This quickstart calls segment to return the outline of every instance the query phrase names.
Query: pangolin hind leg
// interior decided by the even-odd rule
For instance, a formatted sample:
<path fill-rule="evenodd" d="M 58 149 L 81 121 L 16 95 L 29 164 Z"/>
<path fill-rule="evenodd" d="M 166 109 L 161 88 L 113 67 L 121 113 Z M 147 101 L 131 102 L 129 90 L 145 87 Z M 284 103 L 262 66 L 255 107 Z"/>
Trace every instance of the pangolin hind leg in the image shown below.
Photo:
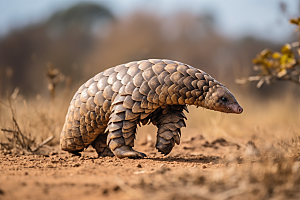
<path fill-rule="evenodd" d="M 119 158 L 129 157 L 132 158 L 142 158 L 147 156 L 145 154 L 134 150 L 132 147 L 134 147 L 134 142 L 137 126 L 138 121 L 140 115 L 138 114 L 133 118 L 129 120 L 125 120 L 125 119 L 129 119 L 130 111 L 132 115 L 131 110 L 127 109 L 120 109 L 116 108 L 114 113 L 111 114 L 110 120 L 108 124 L 107 130 L 109 131 L 107 138 L 107 143 L 110 149 L 113 153 L 113 154 Z"/>
<path fill-rule="evenodd" d="M 110 149 L 109 150 L 107 143 L 106 145 L 107 137 L 108 134 L 100 134 L 92 144 L 93 148 L 95 148 L 96 152 L 97 152 L 99 157 L 112 156 L 110 157 L 114 156 L 114 155 Z"/>
<path fill-rule="evenodd" d="M 165 155 L 169 154 L 175 145 L 175 143 L 179 145 L 180 144 L 181 128 L 186 126 L 184 119 L 187 119 L 186 118 L 183 112 L 184 108 L 187 111 L 186 106 L 179 106 L 171 105 L 173 106 L 168 106 L 163 109 L 162 109 L 160 113 L 154 115 L 155 118 L 151 119 L 158 128 L 157 135 L 157 140 L 156 147 L 158 151 Z"/>

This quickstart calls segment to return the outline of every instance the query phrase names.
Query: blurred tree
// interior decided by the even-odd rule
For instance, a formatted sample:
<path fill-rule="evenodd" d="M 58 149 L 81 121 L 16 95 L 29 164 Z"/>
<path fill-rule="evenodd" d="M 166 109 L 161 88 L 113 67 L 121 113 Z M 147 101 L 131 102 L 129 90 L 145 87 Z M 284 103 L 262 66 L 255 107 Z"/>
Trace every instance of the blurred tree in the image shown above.
<path fill-rule="evenodd" d="M 69 29 L 75 29 L 87 32 L 90 32 L 93 28 L 99 24 L 104 23 L 108 20 L 110 20 L 114 19 L 114 17 L 112 13 L 106 8 L 100 5 L 92 3 L 80 3 L 68 9 L 61 11 L 57 12 L 51 17 L 50 18 L 47 23 L 47 26 L 53 29 L 62 33 L 68 30 Z"/>
<path fill-rule="evenodd" d="M 100 5 L 92 3 L 80 3 L 66 10 L 55 13 L 48 21 L 48 23 L 61 23 L 66 27 L 71 24 L 79 24 L 90 25 L 96 21 L 103 18 L 110 18 L 108 19 L 114 18 L 111 12 L 106 8 Z"/>
<path fill-rule="evenodd" d="M 56 84 L 55 89 L 60 96 L 59 91 L 68 85 L 72 93 L 90 77 L 107 68 L 134 60 L 153 58 L 164 58 L 178 60 L 200 68 L 212 74 L 228 86 L 234 87 L 234 77 L 242 68 L 240 63 L 249 63 L 256 52 L 266 46 L 273 48 L 273 44 L 254 38 L 231 40 L 222 35 L 214 28 L 218 25 L 214 21 L 214 15 L 205 13 L 195 15 L 185 12 L 175 12 L 170 16 L 154 14 L 143 10 L 134 12 L 116 19 L 107 9 L 97 4 L 88 4 L 84 3 L 56 13 L 46 21 L 12 32 L 0 41 L 0 75 L 5 75 L 5 71 L 13 72 L 11 77 L 7 81 L 0 80 L 4 94 L 8 87 L 11 94 L 15 87 L 20 87 L 20 94 L 34 97 L 38 94 L 50 96 L 47 90 L 47 63 L 51 62 L 66 78 L 63 83 Z M 71 80 L 72 85 L 67 84 L 67 80 Z M 262 90 L 255 90 L 256 94 Z"/>
<path fill-rule="evenodd" d="M 91 3 L 80 3 L 68 9 L 54 13 L 52 17 L 50 17 L 48 21 L 41 23 L 29 26 L 19 30 L 14 30 L 5 37 L 0 40 L 0 68 L 5 69 L 10 69 L 14 72 L 12 77 L 1 80 L 0 84 L 4 93 L 8 92 L 12 92 L 13 88 L 19 86 L 22 94 L 42 93 L 47 94 L 45 89 L 47 84 L 46 74 L 47 72 L 47 63 L 50 62 L 64 74 L 68 74 L 75 79 L 80 75 L 83 68 L 77 66 L 83 66 L 86 62 L 87 55 L 93 50 L 95 42 L 95 34 L 104 29 L 108 29 L 106 25 L 114 20 L 113 14 L 106 8 L 100 5 Z M 95 33 L 95 25 L 97 29 Z"/>

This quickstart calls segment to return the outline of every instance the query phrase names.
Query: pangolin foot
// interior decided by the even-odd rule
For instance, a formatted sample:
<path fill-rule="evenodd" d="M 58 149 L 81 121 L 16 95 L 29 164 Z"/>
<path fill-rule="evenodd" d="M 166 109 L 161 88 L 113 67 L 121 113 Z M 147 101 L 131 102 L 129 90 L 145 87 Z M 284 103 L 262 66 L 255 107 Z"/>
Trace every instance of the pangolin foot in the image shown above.
<path fill-rule="evenodd" d="M 106 146 L 102 152 L 97 152 L 99 157 L 103 157 L 107 156 L 112 157 L 114 156 L 113 152 L 107 147 Z"/>
<path fill-rule="evenodd" d="M 144 153 L 133 150 L 132 147 L 128 146 L 124 146 L 126 145 L 122 146 L 118 148 L 116 148 L 113 152 L 116 157 L 121 158 L 125 158 L 125 157 L 138 159 L 146 157 L 146 153 L 145 155 Z"/>
<path fill-rule="evenodd" d="M 158 143 L 157 142 L 156 147 L 160 153 L 162 153 L 164 155 L 168 155 L 171 151 L 173 149 L 174 145 L 173 143 L 167 144 Z"/>

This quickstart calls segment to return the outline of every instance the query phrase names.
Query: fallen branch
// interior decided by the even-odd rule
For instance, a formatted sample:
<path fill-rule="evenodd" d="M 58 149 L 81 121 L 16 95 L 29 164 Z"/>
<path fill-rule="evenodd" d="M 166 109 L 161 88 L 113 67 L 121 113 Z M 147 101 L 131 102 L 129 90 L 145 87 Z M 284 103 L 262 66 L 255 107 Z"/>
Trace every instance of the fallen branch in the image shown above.
<path fill-rule="evenodd" d="M 40 144 L 39 143 L 37 147 L 32 150 L 32 152 L 35 152 L 36 151 L 41 147 L 49 142 L 53 139 L 54 139 L 54 136 L 51 136 L 49 137 L 41 143 Z"/>

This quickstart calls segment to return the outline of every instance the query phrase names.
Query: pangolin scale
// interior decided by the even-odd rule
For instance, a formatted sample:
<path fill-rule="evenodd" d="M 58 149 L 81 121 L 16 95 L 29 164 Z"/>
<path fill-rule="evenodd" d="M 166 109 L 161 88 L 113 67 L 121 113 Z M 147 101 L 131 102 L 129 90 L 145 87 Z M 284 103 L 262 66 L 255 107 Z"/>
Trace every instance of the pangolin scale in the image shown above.
<path fill-rule="evenodd" d="M 140 158 L 145 157 L 146 155 L 133 149 L 137 126 L 139 124 L 144 125 L 148 123 L 152 123 L 158 127 L 156 147 L 158 151 L 166 155 L 171 151 L 175 144 L 180 144 L 181 128 L 186 126 L 185 121 L 186 117 L 182 110 L 187 110 L 187 105 L 193 105 L 227 113 L 241 113 L 243 110 L 239 105 L 233 95 L 220 83 L 203 71 L 180 62 L 163 59 L 150 59 L 148 60 L 136 61 L 110 68 L 96 75 L 81 86 L 73 97 L 68 110 L 60 139 L 62 149 L 72 153 L 77 154 L 85 148 L 91 145 L 95 148 L 99 156 L 111 156 L 115 155 L 119 158 L 127 157 Z"/>

